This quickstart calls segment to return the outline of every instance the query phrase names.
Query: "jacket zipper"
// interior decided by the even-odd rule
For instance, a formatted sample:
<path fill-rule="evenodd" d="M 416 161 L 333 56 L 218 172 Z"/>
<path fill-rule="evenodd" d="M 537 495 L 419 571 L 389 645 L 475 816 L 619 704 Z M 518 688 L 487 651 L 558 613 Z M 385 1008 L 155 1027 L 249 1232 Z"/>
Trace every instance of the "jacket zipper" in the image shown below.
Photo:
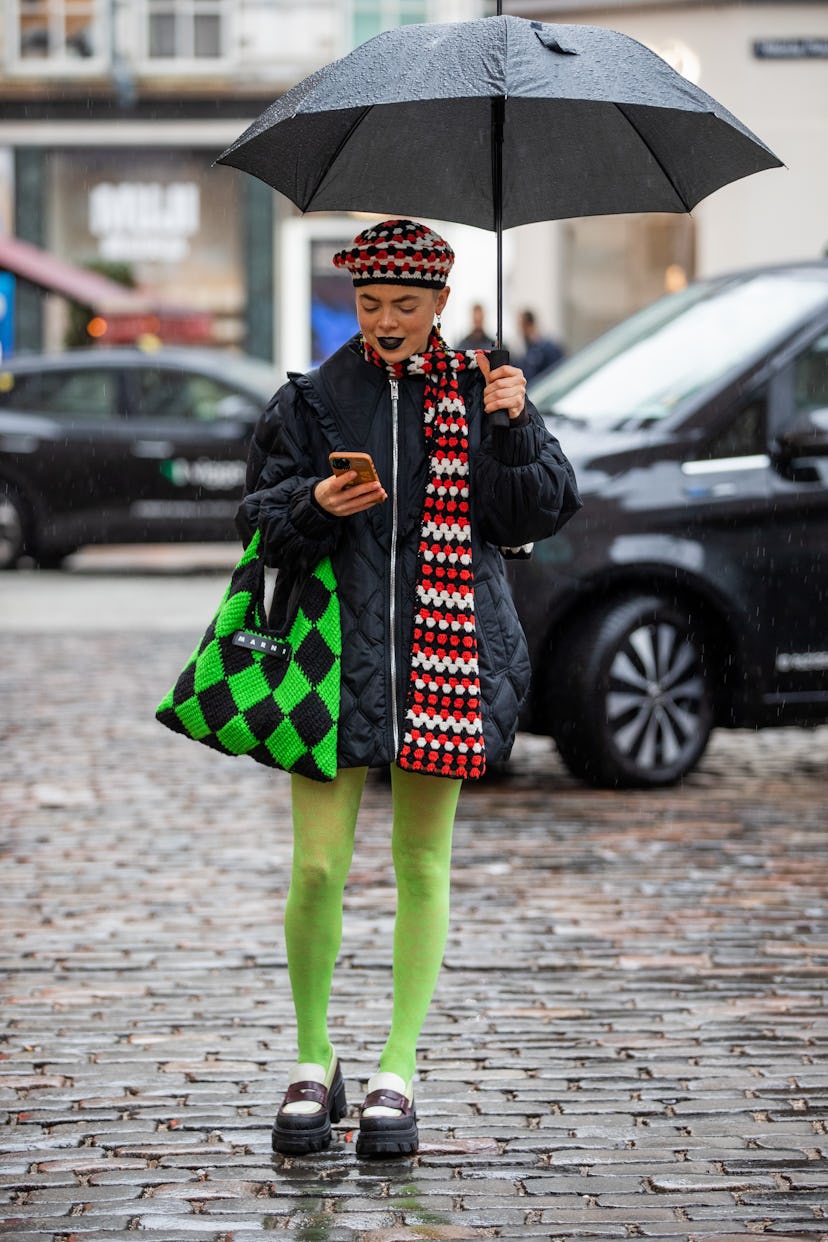
<path fill-rule="evenodd" d="M 394 757 L 395 761 L 399 751 L 399 734 L 396 645 L 396 594 L 398 522 L 398 424 L 399 382 L 394 378 L 390 378 L 392 413 L 392 464 L 393 482 L 392 505 L 392 523 L 389 588 L 389 639 L 391 694 L 391 711 Z"/>

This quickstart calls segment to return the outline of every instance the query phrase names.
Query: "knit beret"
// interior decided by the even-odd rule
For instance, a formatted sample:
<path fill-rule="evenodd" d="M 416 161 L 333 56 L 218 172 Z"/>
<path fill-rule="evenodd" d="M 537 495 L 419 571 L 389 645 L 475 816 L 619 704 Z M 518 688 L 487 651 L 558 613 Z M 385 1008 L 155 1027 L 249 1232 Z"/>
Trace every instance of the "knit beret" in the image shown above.
<path fill-rule="evenodd" d="M 403 284 L 439 289 L 444 288 L 455 257 L 449 244 L 435 232 L 424 225 L 407 219 L 391 219 L 368 227 L 356 237 L 350 246 L 336 253 L 332 261 L 337 268 L 345 268 L 351 273 L 354 287 L 376 283 Z"/>

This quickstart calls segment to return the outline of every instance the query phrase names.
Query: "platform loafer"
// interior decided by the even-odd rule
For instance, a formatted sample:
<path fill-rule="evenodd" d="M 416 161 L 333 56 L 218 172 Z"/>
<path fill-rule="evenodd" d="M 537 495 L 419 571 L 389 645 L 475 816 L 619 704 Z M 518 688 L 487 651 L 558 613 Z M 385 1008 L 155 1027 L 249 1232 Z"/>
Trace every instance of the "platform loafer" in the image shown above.
<path fill-rule="evenodd" d="M 338 1059 L 334 1051 L 327 1072 L 322 1065 L 311 1063 L 300 1063 L 295 1066 L 273 1126 L 272 1145 L 274 1151 L 286 1155 L 303 1155 L 324 1150 L 331 1144 L 331 1125 L 339 1122 L 346 1115 L 347 1105 L 344 1081 Z"/>
<path fill-rule="evenodd" d="M 419 1144 L 416 1111 L 414 1105 L 413 1080 L 406 1085 L 403 1079 L 392 1073 L 380 1071 L 369 1080 L 367 1093 L 360 1113 L 360 1125 L 356 1148 L 357 1157 L 368 1159 L 384 1159 L 415 1154 Z"/>

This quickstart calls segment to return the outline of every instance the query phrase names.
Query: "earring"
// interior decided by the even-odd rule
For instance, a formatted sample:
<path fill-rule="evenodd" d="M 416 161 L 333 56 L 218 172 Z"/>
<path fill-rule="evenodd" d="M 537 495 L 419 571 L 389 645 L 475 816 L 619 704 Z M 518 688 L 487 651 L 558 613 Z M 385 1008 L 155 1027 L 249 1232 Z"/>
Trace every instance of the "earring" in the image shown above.
<path fill-rule="evenodd" d="M 436 317 L 436 324 L 435 324 L 438 335 L 441 335 L 441 315 L 438 313 Z"/>

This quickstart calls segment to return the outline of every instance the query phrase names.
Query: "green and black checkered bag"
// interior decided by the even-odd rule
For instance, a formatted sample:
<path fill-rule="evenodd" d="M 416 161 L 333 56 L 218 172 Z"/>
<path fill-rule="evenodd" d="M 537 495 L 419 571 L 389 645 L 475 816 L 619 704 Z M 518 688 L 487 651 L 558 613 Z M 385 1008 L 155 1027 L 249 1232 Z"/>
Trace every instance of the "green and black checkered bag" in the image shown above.
<path fill-rule="evenodd" d="M 264 602 L 264 563 L 260 550 L 260 533 L 256 532 L 234 571 L 228 589 L 210 626 L 175 684 L 156 710 L 156 719 L 169 728 L 228 755 L 248 755 L 260 763 L 326 782 L 336 776 L 341 663 L 340 613 L 336 579 L 328 556 L 319 563 L 302 588 L 297 612 L 288 633 L 282 636 L 266 628 Z"/>

